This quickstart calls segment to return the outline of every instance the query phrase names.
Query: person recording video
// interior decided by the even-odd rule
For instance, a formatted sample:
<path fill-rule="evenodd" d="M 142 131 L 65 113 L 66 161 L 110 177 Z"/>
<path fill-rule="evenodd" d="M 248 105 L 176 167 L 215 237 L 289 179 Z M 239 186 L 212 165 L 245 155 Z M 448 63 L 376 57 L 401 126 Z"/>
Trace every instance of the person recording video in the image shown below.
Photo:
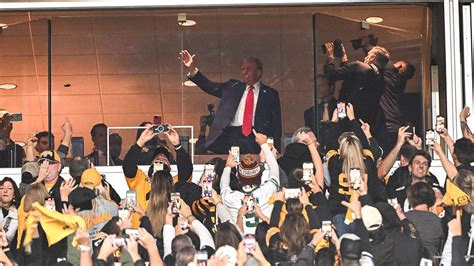
<path fill-rule="evenodd" d="M 327 59 L 324 69 L 326 77 L 331 81 L 343 80 L 339 94 L 339 101 L 345 102 L 346 104 L 350 102 L 354 107 L 356 117 L 373 126 L 374 131 L 378 132 L 377 115 L 379 108 L 379 101 L 383 91 L 384 85 L 381 71 L 385 65 L 389 62 L 390 58 L 388 51 L 385 48 L 378 46 L 373 47 L 368 53 L 363 62 L 359 61 L 349 61 L 344 45 L 340 42 L 337 42 L 340 53 L 341 62 L 340 66 L 336 66 L 335 48 L 333 43 L 325 43 Z"/>

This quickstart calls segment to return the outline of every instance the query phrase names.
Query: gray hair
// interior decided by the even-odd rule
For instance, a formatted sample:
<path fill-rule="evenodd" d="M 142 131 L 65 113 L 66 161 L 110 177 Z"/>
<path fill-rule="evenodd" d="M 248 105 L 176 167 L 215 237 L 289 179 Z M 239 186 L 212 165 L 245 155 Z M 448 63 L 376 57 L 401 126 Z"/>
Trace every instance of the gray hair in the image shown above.
<path fill-rule="evenodd" d="M 302 127 L 298 129 L 293 133 L 292 140 L 293 143 L 297 143 L 299 140 L 299 134 L 302 133 L 306 133 L 311 132 L 311 129 L 308 127 Z"/>

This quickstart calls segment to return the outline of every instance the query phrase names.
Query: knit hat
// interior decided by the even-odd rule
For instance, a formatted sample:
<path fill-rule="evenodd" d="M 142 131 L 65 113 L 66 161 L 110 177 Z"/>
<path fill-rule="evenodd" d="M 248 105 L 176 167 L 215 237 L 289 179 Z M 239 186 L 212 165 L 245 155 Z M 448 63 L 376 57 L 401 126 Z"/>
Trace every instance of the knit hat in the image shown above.
<path fill-rule="evenodd" d="M 44 161 L 46 160 L 50 162 L 51 163 L 59 163 L 61 160 L 59 155 L 54 151 L 50 150 L 46 150 L 41 153 L 39 157 L 38 162 L 40 164 Z"/>
<path fill-rule="evenodd" d="M 261 181 L 261 177 L 263 173 L 264 169 L 263 165 L 257 162 L 252 154 L 247 154 L 243 156 L 243 157 L 238 168 L 238 177 L 240 182 L 242 186 L 246 186 L 259 185 Z"/>
<path fill-rule="evenodd" d="M 339 240 L 340 242 L 340 248 L 341 256 L 346 259 L 354 260 L 358 260 L 361 258 L 362 248 L 362 244 L 361 240 L 357 235 L 350 233 L 346 233 L 341 236 Z"/>
<path fill-rule="evenodd" d="M 380 213 L 377 209 L 377 208 L 367 205 L 363 207 L 362 208 L 362 219 L 364 224 L 368 231 L 373 231 L 378 229 L 381 227 L 383 219 L 381 214 Z"/>
<path fill-rule="evenodd" d="M 100 185 L 101 183 L 102 178 L 99 172 L 94 168 L 89 168 L 91 169 L 86 169 L 83 173 L 81 177 L 81 184 L 84 188 L 85 187 L 92 189 Z"/>

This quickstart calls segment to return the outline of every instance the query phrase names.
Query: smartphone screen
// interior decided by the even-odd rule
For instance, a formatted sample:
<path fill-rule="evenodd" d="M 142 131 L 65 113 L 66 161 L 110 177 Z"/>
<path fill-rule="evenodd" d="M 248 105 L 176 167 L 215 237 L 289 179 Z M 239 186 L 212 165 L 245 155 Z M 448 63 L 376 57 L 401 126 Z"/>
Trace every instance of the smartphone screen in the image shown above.
<path fill-rule="evenodd" d="M 134 208 L 132 207 L 137 205 L 137 194 L 135 190 L 128 190 L 126 193 L 126 208 L 131 209 L 133 209 Z"/>
<path fill-rule="evenodd" d="M 244 240 L 244 244 L 246 252 L 246 253 L 250 254 L 253 250 L 255 245 L 255 236 L 251 234 L 246 234 Z"/>
<path fill-rule="evenodd" d="M 337 105 L 337 112 L 338 118 L 345 118 L 347 116 L 346 113 L 346 107 L 344 102 L 339 102 Z"/>
<path fill-rule="evenodd" d="M 172 211 L 173 214 L 177 214 L 179 213 L 180 205 L 180 193 L 178 192 L 174 192 L 176 193 L 171 193 Z"/>

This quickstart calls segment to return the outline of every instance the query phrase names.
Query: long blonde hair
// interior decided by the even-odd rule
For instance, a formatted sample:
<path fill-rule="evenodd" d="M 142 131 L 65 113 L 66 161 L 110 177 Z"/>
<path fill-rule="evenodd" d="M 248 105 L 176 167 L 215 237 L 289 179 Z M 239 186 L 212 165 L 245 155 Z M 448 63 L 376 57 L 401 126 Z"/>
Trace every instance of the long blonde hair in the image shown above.
<path fill-rule="evenodd" d="M 350 170 L 355 168 L 360 170 L 361 177 L 364 177 L 367 171 L 366 170 L 364 159 L 363 148 L 360 140 L 351 132 L 344 132 L 339 138 L 339 151 L 342 162 L 342 170 L 346 175 L 349 179 L 350 174 Z"/>
<path fill-rule="evenodd" d="M 46 199 L 49 195 L 47 190 L 43 184 L 39 183 L 35 183 L 28 186 L 28 187 L 25 194 L 24 204 L 23 208 L 25 212 L 28 212 L 33 210 L 32 204 L 36 202 L 40 203 L 39 204 L 44 206 Z"/>
<path fill-rule="evenodd" d="M 146 214 L 149 218 L 152 226 L 153 231 L 155 236 L 161 237 L 162 233 L 162 229 L 165 222 L 169 199 L 170 192 L 172 191 L 172 183 L 169 177 L 169 173 L 162 171 L 158 171 L 152 176 L 151 186 L 150 197 L 147 205 Z"/>

